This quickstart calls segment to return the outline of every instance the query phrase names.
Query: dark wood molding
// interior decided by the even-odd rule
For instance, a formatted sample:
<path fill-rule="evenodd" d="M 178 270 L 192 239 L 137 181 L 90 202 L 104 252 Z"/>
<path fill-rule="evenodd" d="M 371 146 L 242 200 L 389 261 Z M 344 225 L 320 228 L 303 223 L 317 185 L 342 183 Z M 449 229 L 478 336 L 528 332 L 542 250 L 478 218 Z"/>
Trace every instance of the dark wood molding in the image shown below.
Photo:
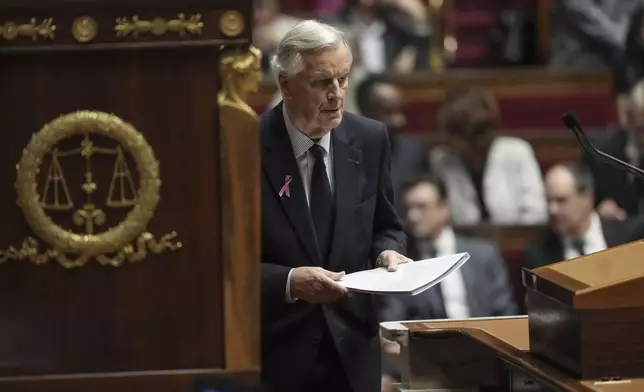
<path fill-rule="evenodd" d="M 0 49 L 7 50 L 18 48 L 37 48 L 41 50 L 61 46 L 69 50 L 69 47 L 90 48 L 99 45 L 111 44 L 121 46 L 129 44 L 135 45 L 148 44 L 158 45 L 162 43 L 189 46 L 204 40 L 209 44 L 222 45 L 233 39 L 250 42 L 252 35 L 252 14 L 250 9 L 239 10 L 245 23 L 244 28 L 239 35 L 232 37 L 226 37 L 220 27 L 220 19 L 227 9 L 211 9 L 185 5 L 180 7 L 175 5 L 174 9 L 153 9 L 126 7 L 104 7 L 90 4 L 84 7 L 80 6 L 72 10 L 42 9 L 35 11 L 28 9 L 10 12 L 6 11 L 2 13 L 8 16 L 0 17 L 0 23 L 11 21 L 18 24 L 27 23 L 31 18 L 35 18 L 38 23 L 47 18 L 52 18 L 55 29 L 53 39 L 39 38 L 34 40 L 24 37 L 18 37 L 12 40 L 0 40 Z M 180 13 L 184 13 L 186 20 L 197 14 L 201 15 L 202 29 L 200 34 L 166 32 L 163 36 L 156 37 L 151 32 L 142 32 L 136 38 L 132 32 L 122 37 L 117 36 L 115 29 L 117 18 L 127 18 L 130 22 L 135 15 L 142 20 L 150 21 L 158 17 L 168 20 L 176 19 Z M 84 43 L 78 42 L 72 32 L 72 27 L 76 19 L 83 16 L 88 16 L 96 20 L 96 35 L 92 40 Z"/>
<path fill-rule="evenodd" d="M 221 204 L 222 218 L 220 231 L 224 236 L 222 251 L 224 286 L 225 354 L 226 368 L 234 370 L 246 370 L 260 367 L 260 326 L 256 316 L 260 313 L 260 236 L 260 158 L 259 123 L 257 117 L 235 107 L 224 105 L 220 110 L 220 124 L 219 153 L 221 157 L 220 180 Z"/>
<path fill-rule="evenodd" d="M 88 374 L 75 374 L 56 376 L 43 376 L 0 378 L 0 389 L 4 392 L 41 392 L 45 390 L 49 392 L 138 392 L 187 392 L 194 391 L 195 382 L 207 378 L 214 377 L 238 381 L 247 381 L 255 384 L 259 383 L 259 369 L 251 369 L 237 372 L 219 369 L 197 369 L 193 370 L 134 372 Z"/>

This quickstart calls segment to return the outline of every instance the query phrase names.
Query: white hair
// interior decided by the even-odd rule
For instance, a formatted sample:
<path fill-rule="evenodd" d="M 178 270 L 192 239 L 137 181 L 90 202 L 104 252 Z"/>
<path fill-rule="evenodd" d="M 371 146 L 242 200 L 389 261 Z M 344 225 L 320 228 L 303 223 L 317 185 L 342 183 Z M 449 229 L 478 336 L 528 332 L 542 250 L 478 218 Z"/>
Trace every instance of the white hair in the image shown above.
<path fill-rule="evenodd" d="M 277 50 L 271 61 L 271 67 L 275 78 L 278 79 L 280 75 L 294 76 L 301 71 L 303 67 L 302 60 L 302 55 L 317 50 L 335 46 L 339 44 L 343 44 L 348 48 L 351 56 L 351 50 L 346 35 L 340 30 L 327 24 L 322 23 L 315 20 L 305 20 L 294 26 L 281 40 L 278 45 Z"/>

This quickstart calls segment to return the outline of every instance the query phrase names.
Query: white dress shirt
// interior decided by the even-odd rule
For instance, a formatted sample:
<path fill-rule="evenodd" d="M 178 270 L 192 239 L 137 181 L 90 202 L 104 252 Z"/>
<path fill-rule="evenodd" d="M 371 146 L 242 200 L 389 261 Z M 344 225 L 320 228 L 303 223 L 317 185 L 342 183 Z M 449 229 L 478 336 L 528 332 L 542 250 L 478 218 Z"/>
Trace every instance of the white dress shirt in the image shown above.
<path fill-rule="evenodd" d="M 283 115 L 286 127 L 305 191 L 307 203 L 310 203 L 310 193 L 312 172 L 315 164 L 315 159 L 312 153 L 309 149 L 316 143 L 320 145 L 324 151 L 324 161 L 326 168 L 327 175 L 332 193 L 334 191 L 333 170 L 333 163 L 331 149 L 331 133 L 328 133 L 316 142 L 295 128 L 286 112 L 285 105 L 283 105 Z M 290 290 L 290 282 L 293 269 L 291 269 L 288 276 L 286 286 L 286 302 L 292 302 L 296 301 L 291 297 Z"/>
<path fill-rule="evenodd" d="M 295 128 L 286 112 L 285 106 L 283 106 L 283 114 L 286 127 L 299 170 L 306 195 L 307 203 L 310 203 L 310 197 L 311 177 L 315 162 L 315 159 L 310 149 L 316 143 L 320 145 L 324 151 L 324 162 L 326 167 L 326 171 L 332 193 L 334 192 L 333 167 L 331 145 L 331 133 L 328 133 L 316 142 Z"/>
<path fill-rule="evenodd" d="M 467 293 L 461 270 L 457 269 L 446 277 L 440 284 L 443 297 L 446 314 L 448 318 L 461 319 L 468 318 L 470 313 L 467 302 Z M 442 232 L 434 242 L 437 256 L 442 256 L 451 255 L 457 253 L 456 246 L 456 240 L 454 232 L 450 226 L 444 228 Z"/>
<path fill-rule="evenodd" d="M 596 212 L 593 212 L 591 216 L 589 228 L 582 238 L 584 244 L 583 249 L 585 254 L 594 253 L 606 249 L 607 246 L 599 216 Z M 572 259 L 581 256 L 578 251 L 573 245 L 573 238 L 567 237 L 563 239 L 564 255 L 565 260 Z"/>

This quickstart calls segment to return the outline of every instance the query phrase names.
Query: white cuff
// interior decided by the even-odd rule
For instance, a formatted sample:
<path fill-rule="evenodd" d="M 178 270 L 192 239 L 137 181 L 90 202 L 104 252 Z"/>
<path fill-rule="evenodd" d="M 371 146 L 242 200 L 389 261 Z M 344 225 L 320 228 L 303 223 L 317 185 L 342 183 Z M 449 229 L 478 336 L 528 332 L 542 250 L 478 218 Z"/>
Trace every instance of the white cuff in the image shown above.
<path fill-rule="evenodd" d="M 297 298 L 293 298 L 291 297 L 290 288 L 290 284 L 291 276 L 293 272 L 293 270 L 292 268 L 289 272 L 287 279 L 286 285 L 285 296 L 285 301 L 288 303 L 293 303 L 297 301 Z"/>

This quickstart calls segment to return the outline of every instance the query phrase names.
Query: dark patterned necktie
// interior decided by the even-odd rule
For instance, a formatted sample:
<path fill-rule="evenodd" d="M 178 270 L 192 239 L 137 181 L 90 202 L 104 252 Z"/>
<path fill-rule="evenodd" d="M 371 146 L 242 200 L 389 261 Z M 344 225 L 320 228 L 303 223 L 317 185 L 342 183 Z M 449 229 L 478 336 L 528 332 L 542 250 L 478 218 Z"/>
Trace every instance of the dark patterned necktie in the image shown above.
<path fill-rule="evenodd" d="M 334 202 L 324 160 L 324 149 L 318 144 L 314 144 L 310 149 L 315 161 L 311 177 L 310 196 L 310 212 L 315 229 L 323 263 L 327 262 L 332 234 L 334 215 Z"/>
<path fill-rule="evenodd" d="M 584 239 L 578 238 L 576 238 L 572 240 L 572 245 L 575 250 L 580 256 L 584 256 L 586 254 L 584 249 L 585 243 Z"/>
<path fill-rule="evenodd" d="M 447 315 L 445 307 L 445 302 L 443 294 L 442 285 L 443 283 L 441 282 L 430 289 L 432 293 L 436 296 L 438 308 L 432 310 L 432 314 L 431 317 L 435 319 L 446 319 Z M 427 249 L 426 256 L 428 258 L 437 258 L 437 251 L 436 247 L 432 244 L 430 248 Z"/>

